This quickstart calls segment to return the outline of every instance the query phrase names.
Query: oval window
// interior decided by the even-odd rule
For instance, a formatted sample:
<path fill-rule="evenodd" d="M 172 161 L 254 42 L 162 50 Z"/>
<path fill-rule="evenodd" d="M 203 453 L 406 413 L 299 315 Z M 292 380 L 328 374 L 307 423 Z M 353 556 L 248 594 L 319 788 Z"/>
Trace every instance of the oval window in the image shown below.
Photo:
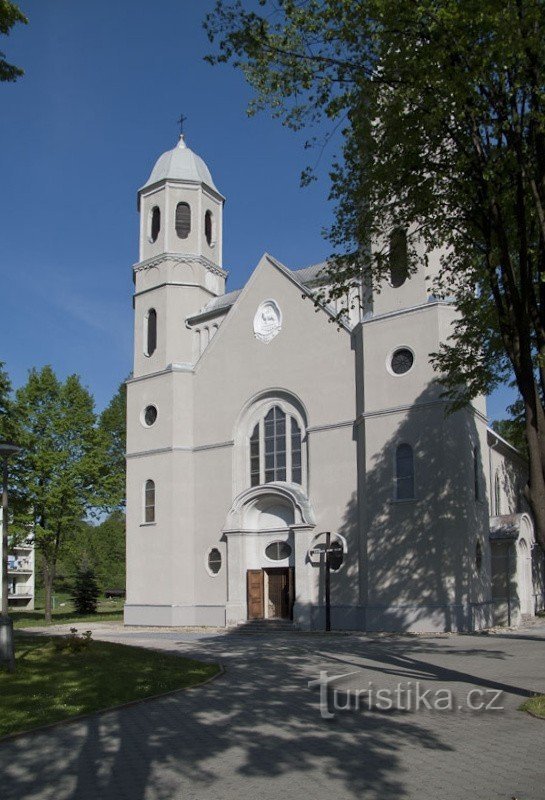
<path fill-rule="evenodd" d="M 144 415 L 144 419 L 146 426 L 150 426 L 154 424 L 157 418 L 157 409 L 154 405 L 150 405 L 145 408 Z"/>
<path fill-rule="evenodd" d="M 220 552 L 217 548 L 213 548 L 208 555 L 208 568 L 210 572 L 214 575 L 218 574 L 221 568 L 222 564 L 222 557 Z"/>
<path fill-rule="evenodd" d="M 277 541 L 268 545 L 265 550 L 265 555 L 270 559 L 276 561 L 287 559 L 291 555 L 292 549 L 288 543 L 284 541 Z"/>
<path fill-rule="evenodd" d="M 414 361 L 414 356 L 411 350 L 407 348 L 400 348 L 393 353 L 391 360 L 391 369 L 394 374 L 399 375 L 406 373 L 412 368 Z"/>

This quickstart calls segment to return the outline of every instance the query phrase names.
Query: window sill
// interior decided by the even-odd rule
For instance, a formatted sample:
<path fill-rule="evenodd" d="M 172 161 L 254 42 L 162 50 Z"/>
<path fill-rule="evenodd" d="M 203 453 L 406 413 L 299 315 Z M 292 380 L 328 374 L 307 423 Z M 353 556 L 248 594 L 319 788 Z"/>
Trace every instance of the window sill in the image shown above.
<path fill-rule="evenodd" d="M 403 499 L 391 498 L 389 502 L 396 505 L 403 504 L 409 504 L 418 502 L 417 498 L 409 498 Z"/>
<path fill-rule="evenodd" d="M 140 523 L 139 527 L 147 527 L 154 526 L 158 523 L 154 522 L 143 522 L 145 523 Z"/>

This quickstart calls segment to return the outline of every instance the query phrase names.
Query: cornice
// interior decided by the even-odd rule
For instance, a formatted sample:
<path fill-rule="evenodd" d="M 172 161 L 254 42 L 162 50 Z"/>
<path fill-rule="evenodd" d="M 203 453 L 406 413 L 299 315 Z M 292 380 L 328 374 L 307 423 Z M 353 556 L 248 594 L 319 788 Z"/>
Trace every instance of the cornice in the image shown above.
<path fill-rule="evenodd" d="M 140 262 L 133 264 L 133 272 L 138 272 L 147 270 L 159 265 L 167 261 L 171 261 L 175 263 L 198 263 L 204 266 L 207 270 L 224 278 L 228 278 L 229 272 L 219 267 L 203 255 L 191 254 L 162 253 Z"/>

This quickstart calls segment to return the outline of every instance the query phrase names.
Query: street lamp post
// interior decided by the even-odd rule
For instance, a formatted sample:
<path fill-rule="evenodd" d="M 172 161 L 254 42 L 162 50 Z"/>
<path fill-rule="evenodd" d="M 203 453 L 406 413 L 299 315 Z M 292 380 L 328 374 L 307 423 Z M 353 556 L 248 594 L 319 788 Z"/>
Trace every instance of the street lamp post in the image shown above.
<path fill-rule="evenodd" d="M 13 635 L 13 623 L 9 616 L 8 599 L 9 594 L 8 577 L 8 461 L 9 457 L 19 452 L 21 448 L 11 442 L 0 442 L 0 456 L 2 460 L 2 567 L 2 599 L 0 621 L 0 664 L 6 664 L 9 672 L 13 672 L 15 667 L 15 661 Z"/>

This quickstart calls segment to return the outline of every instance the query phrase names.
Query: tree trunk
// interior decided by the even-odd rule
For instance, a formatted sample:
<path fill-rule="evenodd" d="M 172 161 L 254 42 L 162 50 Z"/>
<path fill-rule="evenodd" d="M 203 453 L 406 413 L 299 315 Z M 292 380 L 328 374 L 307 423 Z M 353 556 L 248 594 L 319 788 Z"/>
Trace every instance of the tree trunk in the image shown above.
<path fill-rule="evenodd" d="M 45 619 L 46 623 L 50 623 L 52 620 L 52 598 L 54 574 L 53 570 L 44 565 L 43 576 L 44 582 L 45 604 Z"/>
<path fill-rule="evenodd" d="M 541 444 L 540 427 L 540 408 L 536 408 L 536 403 L 525 402 L 525 416 L 526 438 L 528 447 L 529 463 L 529 477 L 526 494 L 527 499 L 533 513 L 535 527 L 536 539 L 545 551 L 545 466 Z"/>

